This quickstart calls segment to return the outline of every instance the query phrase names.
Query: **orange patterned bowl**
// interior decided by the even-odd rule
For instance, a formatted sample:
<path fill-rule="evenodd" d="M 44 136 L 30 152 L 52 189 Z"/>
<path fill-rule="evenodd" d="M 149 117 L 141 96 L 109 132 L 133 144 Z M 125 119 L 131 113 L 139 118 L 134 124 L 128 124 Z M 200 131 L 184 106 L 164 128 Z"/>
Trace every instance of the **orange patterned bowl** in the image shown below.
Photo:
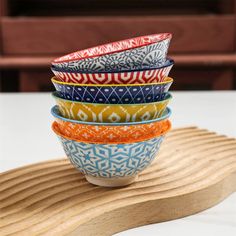
<path fill-rule="evenodd" d="M 103 123 L 83 122 L 67 119 L 61 116 L 58 107 L 54 106 L 51 111 L 52 115 L 56 118 L 56 124 L 60 133 L 63 135 L 76 140 L 80 142 L 99 143 L 107 143 L 111 144 L 122 143 L 130 143 L 144 141 L 152 138 L 157 136 L 165 134 L 171 128 L 171 124 L 168 119 L 171 113 L 171 109 L 167 108 L 161 117 L 157 119 L 153 120 L 140 122 L 120 123 Z"/>

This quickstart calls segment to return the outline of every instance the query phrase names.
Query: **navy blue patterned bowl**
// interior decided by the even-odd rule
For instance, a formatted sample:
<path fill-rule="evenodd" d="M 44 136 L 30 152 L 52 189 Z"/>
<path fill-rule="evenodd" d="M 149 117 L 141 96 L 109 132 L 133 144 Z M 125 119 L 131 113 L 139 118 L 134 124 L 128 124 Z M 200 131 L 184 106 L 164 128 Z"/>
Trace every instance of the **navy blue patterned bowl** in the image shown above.
<path fill-rule="evenodd" d="M 159 101 L 164 99 L 165 95 L 168 91 L 173 81 L 173 79 L 169 77 L 166 77 L 163 82 L 158 83 L 144 84 L 127 84 L 123 85 L 117 84 L 105 84 L 101 85 L 83 84 L 79 84 L 69 83 L 58 81 L 56 77 L 52 77 L 52 82 L 58 92 L 59 97 L 69 100 L 74 101 L 94 103 L 115 104 L 128 104 L 147 103 Z"/>

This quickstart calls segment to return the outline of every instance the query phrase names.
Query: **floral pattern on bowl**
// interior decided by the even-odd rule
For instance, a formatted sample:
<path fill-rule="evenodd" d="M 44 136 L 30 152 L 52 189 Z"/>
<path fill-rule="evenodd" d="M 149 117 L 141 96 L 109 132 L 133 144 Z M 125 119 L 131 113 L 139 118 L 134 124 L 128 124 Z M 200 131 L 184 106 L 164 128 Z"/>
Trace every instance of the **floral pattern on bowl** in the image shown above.
<path fill-rule="evenodd" d="M 169 46 L 170 38 L 166 39 L 156 43 L 150 44 L 146 46 L 135 48 L 128 50 L 110 54 L 108 54 L 96 57 L 82 59 L 73 61 L 63 62 L 57 64 L 53 64 L 55 68 L 61 68 L 67 70 L 83 72 L 97 73 L 98 72 L 118 72 L 126 70 L 145 69 L 155 68 L 161 66 L 163 66 L 166 60 L 167 53 Z"/>
<path fill-rule="evenodd" d="M 155 34 L 142 36 L 123 40 L 109 43 L 78 51 L 55 59 L 52 63 L 53 64 L 58 64 L 62 62 L 66 62 L 70 61 L 79 60 L 87 58 L 95 57 L 103 55 L 110 54 L 127 50 L 152 44 L 167 39 L 171 39 L 173 34 L 169 33 L 161 33 L 159 34 Z"/>

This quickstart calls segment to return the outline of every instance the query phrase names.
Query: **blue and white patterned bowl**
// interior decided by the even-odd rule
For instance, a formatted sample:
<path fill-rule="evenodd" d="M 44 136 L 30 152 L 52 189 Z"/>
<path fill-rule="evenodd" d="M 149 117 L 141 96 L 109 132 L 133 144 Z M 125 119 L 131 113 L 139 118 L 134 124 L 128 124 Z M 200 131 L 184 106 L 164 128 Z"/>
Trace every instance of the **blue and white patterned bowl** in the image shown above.
<path fill-rule="evenodd" d="M 165 63 L 171 37 L 170 37 L 158 42 L 141 47 L 131 48 L 133 49 L 126 50 L 119 52 L 107 54 L 95 57 L 86 58 L 61 62 L 57 63 L 53 63 L 54 68 L 61 68 L 72 71 L 87 72 L 93 73 L 100 72 L 117 72 L 127 70 L 142 69 L 146 69 L 155 68 L 161 66 Z"/>
<path fill-rule="evenodd" d="M 61 135 L 54 123 L 52 127 L 54 131 L 58 136 L 61 142 L 67 156 L 75 168 L 82 172 L 90 183 L 97 185 L 109 187 L 114 187 L 127 185 L 135 181 L 136 175 L 149 166 L 156 156 L 163 140 L 164 136 L 159 136 L 145 141 L 127 144 L 94 144 L 82 142 L 78 142 Z"/>
<path fill-rule="evenodd" d="M 70 100 L 74 101 L 83 102 L 100 103 L 111 104 L 129 104 L 146 103 L 159 101 L 163 100 L 171 85 L 173 81 L 173 79 L 169 77 L 166 77 L 163 82 L 158 83 L 144 84 L 130 84 L 120 85 L 116 84 L 110 85 L 106 84 L 102 85 L 92 85 L 68 83 L 59 81 L 54 76 L 51 80 L 55 87 L 58 92 L 59 97 Z"/>

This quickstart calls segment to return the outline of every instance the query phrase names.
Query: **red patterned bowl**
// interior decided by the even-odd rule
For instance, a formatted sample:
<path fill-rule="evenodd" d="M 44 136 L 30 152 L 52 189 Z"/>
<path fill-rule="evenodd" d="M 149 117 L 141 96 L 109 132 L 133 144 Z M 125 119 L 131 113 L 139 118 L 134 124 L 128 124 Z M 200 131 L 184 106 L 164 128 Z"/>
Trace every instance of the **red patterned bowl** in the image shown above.
<path fill-rule="evenodd" d="M 154 83 L 163 82 L 164 78 L 168 76 L 170 71 L 174 64 L 174 62 L 172 59 L 168 59 L 163 66 L 158 68 L 142 70 L 134 70 L 121 72 L 117 72 L 111 73 L 112 72 L 94 73 L 88 73 L 74 72 L 69 70 L 67 71 L 62 69 L 56 68 L 52 66 L 51 69 L 59 81 L 70 83 L 89 84 L 135 84 L 150 83 Z"/>
<path fill-rule="evenodd" d="M 72 70 L 78 72 L 94 73 L 107 72 L 116 72 L 133 70 L 142 69 L 148 69 L 155 68 L 161 66 L 165 63 L 168 49 L 171 38 L 171 34 L 163 34 L 147 36 L 138 38 L 126 40 L 105 45 L 73 53 L 63 57 L 57 59 L 52 62 L 53 66 L 60 69 Z"/>
<path fill-rule="evenodd" d="M 55 59 L 52 63 L 53 64 L 59 64 L 63 62 L 66 62 L 78 60 L 104 55 L 118 52 L 144 46 L 161 41 L 167 39 L 171 39 L 172 35 L 173 34 L 167 33 L 160 33 L 162 34 L 157 34 L 149 35 L 138 37 L 128 39 L 114 42 L 93 47 L 79 51 L 71 53 L 61 57 Z"/>

